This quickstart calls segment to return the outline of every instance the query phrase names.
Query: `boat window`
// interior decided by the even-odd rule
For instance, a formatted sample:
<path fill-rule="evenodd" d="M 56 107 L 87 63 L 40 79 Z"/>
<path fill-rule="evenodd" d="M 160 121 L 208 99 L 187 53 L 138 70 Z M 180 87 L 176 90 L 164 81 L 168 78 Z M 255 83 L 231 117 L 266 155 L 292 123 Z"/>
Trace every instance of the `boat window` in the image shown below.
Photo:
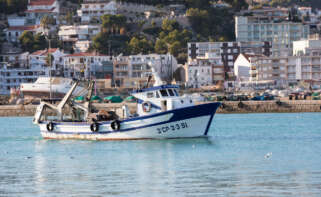
<path fill-rule="evenodd" d="M 148 92 L 147 94 L 147 98 L 153 98 L 154 96 L 154 92 Z"/>
<path fill-rule="evenodd" d="M 164 89 L 160 90 L 161 95 L 164 97 L 168 96 L 168 94 L 166 90 L 167 89 Z"/>
<path fill-rule="evenodd" d="M 174 92 L 176 96 L 179 96 L 179 94 L 176 89 L 173 89 Z"/>
<path fill-rule="evenodd" d="M 175 95 L 172 89 L 168 89 L 168 92 L 170 96 L 175 96 Z"/>
<path fill-rule="evenodd" d="M 156 98 L 160 98 L 158 91 L 156 91 Z"/>
<path fill-rule="evenodd" d="M 175 88 L 174 91 L 177 97 L 178 95 L 179 97 L 179 93 Z"/>

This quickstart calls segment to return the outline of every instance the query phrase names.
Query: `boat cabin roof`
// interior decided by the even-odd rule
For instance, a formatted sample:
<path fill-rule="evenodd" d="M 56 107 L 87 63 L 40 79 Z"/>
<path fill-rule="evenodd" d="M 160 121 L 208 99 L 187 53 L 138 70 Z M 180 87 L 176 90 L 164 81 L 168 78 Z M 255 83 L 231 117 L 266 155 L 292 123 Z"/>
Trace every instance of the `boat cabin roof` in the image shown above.
<path fill-rule="evenodd" d="M 162 86 L 158 86 L 147 88 L 136 90 L 132 92 L 132 95 L 138 98 L 153 98 L 170 97 L 175 97 L 179 96 L 179 94 L 177 90 L 179 87 L 175 85 L 160 85 Z"/>
<path fill-rule="evenodd" d="M 146 92 L 159 90 L 168 89 L 177 89 L 180 87 L 176 85 L 162 85 L 160 86 L 156 86 L 148 88 L 141 89 L 135 90 L 131 93 L 134 94 Z"/>

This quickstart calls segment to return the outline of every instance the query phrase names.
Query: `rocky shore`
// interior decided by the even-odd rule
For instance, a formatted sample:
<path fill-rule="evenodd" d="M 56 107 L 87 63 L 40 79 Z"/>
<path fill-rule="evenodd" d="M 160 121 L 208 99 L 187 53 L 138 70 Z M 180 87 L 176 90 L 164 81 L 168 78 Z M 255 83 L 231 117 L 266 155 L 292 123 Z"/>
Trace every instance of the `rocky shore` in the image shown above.
<path fill-rule="evenodd" d="M 321 112 L 321 100 L 297 100 L 295 101 L 289 100 L 285 101 L 223 101 L 221 106 L 216 113 L 280 113 L 303 112 Z M 15 116 L 33 116 L 35 112 L 37 105 L 24 105 L 0 105 L 0 117 Z M 98 109 L 113 110 L 123 105 L 120 103 L 94 103 L 94 107 Z M 127 103 L 129 106 L 131 112 L 135 112 L 136 107 L 136 103 Z"/>

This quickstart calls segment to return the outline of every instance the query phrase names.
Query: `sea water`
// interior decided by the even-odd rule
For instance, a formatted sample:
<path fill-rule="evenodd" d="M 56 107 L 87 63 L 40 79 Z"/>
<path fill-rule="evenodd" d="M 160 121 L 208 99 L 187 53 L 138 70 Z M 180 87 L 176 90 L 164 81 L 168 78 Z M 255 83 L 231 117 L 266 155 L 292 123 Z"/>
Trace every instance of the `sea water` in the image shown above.
<path fill-rule="evenodd" d="M 309 113 L 271 114 L 216 114 L 210 131 L 208 139 L 147 140 L 127 141 L 88 141 L 66 140 L 45 140 L 41 138 L 38 127 L 31 123 L 32 117 L 0 118 L 0 196 L 321 196 L 321 113 Z"/>

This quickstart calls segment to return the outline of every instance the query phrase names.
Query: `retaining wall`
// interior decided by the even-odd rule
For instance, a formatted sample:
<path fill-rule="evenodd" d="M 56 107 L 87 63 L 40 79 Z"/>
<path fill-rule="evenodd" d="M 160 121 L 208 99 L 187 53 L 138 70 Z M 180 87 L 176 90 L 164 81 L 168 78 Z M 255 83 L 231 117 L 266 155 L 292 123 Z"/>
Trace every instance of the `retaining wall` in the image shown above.
<path fill-rule="evenodd" d="M 216 113 L 278 113 L 282 112 L 286 113 L 295 112 L 321 112 L 321 100 L 298 100 L 296 101 L 283 101 L 279 102 L 275 101 L 241 101 L 243 102 L 235 101 L 224 101 L 221 106 Z M 0 116 L 4 117 L 7 116 L 33 116 L 36 110 L 37 105 L 0 105 Z M 99 103 L 101 104 L 93 104 L 94 107 L 98 109 L 113 110 L 117 108 L 122 106 L 124 104 Z M 136 107 L 136 103 L 127 103 L 131 112 L 135 112 Z"/>

